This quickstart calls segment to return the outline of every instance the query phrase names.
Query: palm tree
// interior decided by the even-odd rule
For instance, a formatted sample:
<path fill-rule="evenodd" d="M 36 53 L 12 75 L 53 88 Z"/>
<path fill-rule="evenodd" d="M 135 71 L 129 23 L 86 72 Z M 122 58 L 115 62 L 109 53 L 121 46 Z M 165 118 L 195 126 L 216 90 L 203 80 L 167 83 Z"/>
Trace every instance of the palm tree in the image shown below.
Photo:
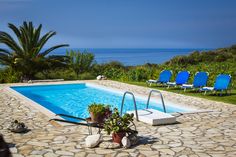
<path fill-rule="evenodd" d="M 7 66 L 11 68 L 15 71 L 21 73 L 23 80 L 28 80 L 33 78 L 35 74 L 51 67 L 63 64 L 66 60 L 66 56 L 50 55 L 52 56 L 47 55 L 54 50 L 62 47 L 69 46 L 68 44 L 57 45 L 47 49 L 43 49 L 43 48 L 47 42 L 52 36 L 56 35 L 57 32 L 51 31 L 42 36 L 41 35 L 41 31 L 42 27 L 41 23 L 36 29 L 32 22 L 23 22 L 23 25 L 18 28 L 14 25 L 9 22 L 8 27 L 12 30 L 15 35 L 17 40 L 16 40 L 9 34 L 5 32 L 0 31 L 0 43 L 4 44 L 7 48 L 6 49 L 0 48 L 0 63 Z"/>

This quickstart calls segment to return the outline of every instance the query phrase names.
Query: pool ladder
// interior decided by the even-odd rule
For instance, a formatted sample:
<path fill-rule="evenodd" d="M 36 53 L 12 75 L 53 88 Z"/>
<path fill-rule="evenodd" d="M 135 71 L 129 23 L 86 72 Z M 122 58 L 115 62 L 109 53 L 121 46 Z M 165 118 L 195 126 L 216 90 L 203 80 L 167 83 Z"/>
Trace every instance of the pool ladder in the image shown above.
<path fill-rule="evenodd" d="M 126 91 L 123 96 L 122 100 L 121 111 L 120 110 L 121 115 L 122 115 L 124 103 L 125 97 L 128 93 L 129 94 L 132 96 L 135 110 L 136 120 L 139 121 L 138 116 L 137 107 L 135 97 L 133 93 L 128 91 Z"/>
<path fill-rule="evenodd" d="M 131 95 L 133 99 L 134 106 L 136 118 L 137 121 L 139 121 L 138 115 L 137 108 L 136 100 L 134 94 L 132 92 L 126 91 L 123 95 L 121 107 L 120 114 L 121 112 L 121 116 L 122 115 L 124 103 L 125 98 L 127 94 Z M 159 93 L 159 94 L 161 98 L 163 109 L 166 114 L 166 109 L 163 97 L 161 92 L 157 90 L 152 90 L 149 92 L 148 101 L 147 99 L 146 109 L 148 109 L 150 101 L 150 100 L 152 93 Z"/>
<path fill-rule="evenodd" d="M 159 94 L 161 98 L 163 109 L 163 110 L 166 114 L 166 109 L 163 97 L 161 92 L 157 90 L 152 90 L 149 92 L 148 101 L 147 99 L 146 109 L 148 109 L 150 101 L 150 100 L 152 93 L 159 93 Z"/>

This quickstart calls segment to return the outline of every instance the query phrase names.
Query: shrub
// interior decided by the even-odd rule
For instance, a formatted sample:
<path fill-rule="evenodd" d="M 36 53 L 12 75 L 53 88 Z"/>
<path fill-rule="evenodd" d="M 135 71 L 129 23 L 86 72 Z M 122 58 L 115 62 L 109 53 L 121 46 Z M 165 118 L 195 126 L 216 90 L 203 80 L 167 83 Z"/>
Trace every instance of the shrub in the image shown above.
<path fill-rule="evenodd" d="M 16 73 L 13 69 L 9 68 L 5 68 L 7 69 L 1 69 L 0 72 L 0 83 L 13 83 L 20 82 L 21 76 L 21 74 L 17 72 Z"/>
<path fill-rule="evenodd" d="M 96 74 L 95 76 L 94 74 L 90 72 L 87 72 L 80 74 L 78 77 L 79 80 L 91 80 L 96 78 Z"/>
<path fill-rule="evenodd" d="M 67 51 L 66 54 L 69 58 L 69 66 L 72 70 L 73 69 L 77 76 L 79 76 L 79 74 L 90 71 L 94 63 L 94 55 L 91 53 L 84 52 L 82 53 L 79 51 L 69 50 L 71 51 Z"/>

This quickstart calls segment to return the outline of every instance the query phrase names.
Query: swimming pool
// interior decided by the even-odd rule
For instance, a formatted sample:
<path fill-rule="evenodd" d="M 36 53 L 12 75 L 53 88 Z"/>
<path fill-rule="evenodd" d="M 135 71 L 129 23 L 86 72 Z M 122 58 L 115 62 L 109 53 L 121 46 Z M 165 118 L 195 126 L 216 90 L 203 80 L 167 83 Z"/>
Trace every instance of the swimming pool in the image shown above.
<path fill-rule="evenodd" d="M 99 87 L 91 84 L 79 83 L 81 84 L 71 84 L 49 85 L 25 86 L 16 86 L 10 87 L 14 90 L 37 103 L 56 114 L 66 114 L 83 118 L 90 116 L 87 110 L 89 104 L 96 102 L 97 103 L 109 104 L 112 108 L 116 108 L 120 109 L 123 93 L 121 92 Z M 179 107 L 172 103 L 168 102 L 166 105 L 166 110 L 168 113 L 179 112 L 186 112 L 187 110 Z M 134 109 L 133 101 L 130 96 L 127 95 L 124 106 L 123 111 L 124 112 Z M 162 104 L 161 106 L 161 100 L 155 99 L 150 102 L 149 108 L 156 109 L 163 112 Z M 142 98 L 136 97 L 137 107 L 139 109 L 145 109 L 147 100 Z"/>

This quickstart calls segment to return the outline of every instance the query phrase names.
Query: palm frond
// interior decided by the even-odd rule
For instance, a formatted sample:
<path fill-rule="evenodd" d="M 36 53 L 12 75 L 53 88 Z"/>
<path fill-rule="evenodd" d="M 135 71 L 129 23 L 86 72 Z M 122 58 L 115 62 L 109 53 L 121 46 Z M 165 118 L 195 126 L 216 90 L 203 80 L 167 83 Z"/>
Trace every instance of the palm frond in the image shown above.
<path fill-rule="evenodd" d="M 9 65 L 7 66 L 12 65 L 12 60 L 13 60 L 12 56 L 10 56 L 6 54 L 0 53 L 0 63 L 4 65 Z"/>
<path fill-rule="evenodd" d="M 21 47 L 17 44 L 17 43 L 8 33 L 4 32 L 1 32 L 0 30 L 0 43 L 2 43 L 8 46 L 8 48 L 12 49 L 12 50 L 20 55 L 21 55 L 22 51 Z"/>
<path fill-rule="evenodd" d="M 14 25 L 10 23 L 9 22 L 8 26 L 15 34 L 18 39 L 19 43 L 22 43 L 21 38 L 21 33 L 19 29 Z"/>
<path fill-rule="evenodd" d="M 52 36 L 56 35 L 56 32 L 51 31 L 45 34 L 45 35 L 40 38 L 37 44 L 37 47 L 39 47 L 39 51 L 42 49 L 45 44 Z"/>
<path fill-rule="evenodd" d="M 69 57 L 65 55 L 50 55 L 52 56 L 48 56 L 47 59 L 52 60 L 56 60 L 64 62 L 68 62 L 69 61 Z"/>
<path fill-rule="evenodd" d="M 42 25 L 41 23 L 37 29 L 36 29 L 34 34 L 33 43 L 38 43 L 40 36 Z"/>
<path fill-rule="evenodd" d="M 52 55 L 48 57 L 47 56 L 46 62 L 51 65 L 48 67 L 52 68 L 65 67 L 66 67 L 68 62 L 69 62 L 69 60 L 68 56 L 60 55 Z"/>
<path fill-rule="evenodd" d="M 45 56 L 54 50 L 62 47 L 66 47 L 70 45 L 67 44 L 60 44 L 62 45 L 57 45 L 50 48 L 41 53 L 40 52 L 40 56 Z"/>
<path fill-rule="evenodd" d="M 23 43 L 22 46 L 24 50 L 25 53 L 28 53 L 29 51 L 29 46 L 30 42 L 29 39 L 30 41 L 29 37 L 30 38 L 27 28 L 29 27 L 27 26 L 28 27 L 23 26 L 25 27 L 21 26 L 20 29 L 21 34 L 22 36 L 21 35 L 22 43 Z"/>
<path fill-rule="evenodd" d="M 7 55 L 11 55 L 10 51 L 9 51 L 6 49 L 4 49 L 0 48 L 0 53 L 7 54 Z"/>

